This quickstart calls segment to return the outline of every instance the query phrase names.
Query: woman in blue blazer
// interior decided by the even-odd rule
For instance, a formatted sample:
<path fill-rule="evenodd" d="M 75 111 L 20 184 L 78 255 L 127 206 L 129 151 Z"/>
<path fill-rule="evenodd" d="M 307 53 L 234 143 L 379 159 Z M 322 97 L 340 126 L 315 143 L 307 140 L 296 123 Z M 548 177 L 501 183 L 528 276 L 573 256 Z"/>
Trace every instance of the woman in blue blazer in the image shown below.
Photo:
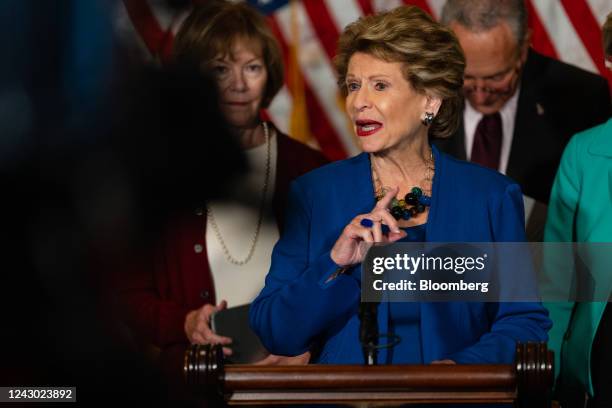
<path fill-rule="evenodd" d="M 450 242 L 513 242 L 525 240 L 522 196 L 518 185 L 499 173 L 470 163 L 455 160 L 429 145 L 428 136 L 445 137 L 456 129 L 462 101 L 461 90 L 465 61 L 455 36 L 416 7 L 401 7 L 389 12 L 363 18 L 348 26 L 340 38 L 338 55 L 335 61 L 341 89 L 346 96 L 346 107 L 364 153 L 350 159 L 334 163 L 310 172 L 293 182 L 290 191 L 285 229 L 273 252 L 271 268 L 264 288 L 252 305 L 250 313 L 251 324 L 271 353 L 296 356 L 307 351 L 315 344 L 324 345 L 315 362 L 340 364 L 363 363 L 363 355 L 359 340 L 360 264 L 363 259 L 360 243 L 408 241 Z M 381 350 L 378 360 L 383 363 L 512 363 L 516 341 L 545 341 L 550 324 L 546 311 L 539 303 L 480 303 L 476 302 L 388 303 L 380 304 L 378 311 L 379 332 L 399 334 L 403 341 L 391 351 Z"/>

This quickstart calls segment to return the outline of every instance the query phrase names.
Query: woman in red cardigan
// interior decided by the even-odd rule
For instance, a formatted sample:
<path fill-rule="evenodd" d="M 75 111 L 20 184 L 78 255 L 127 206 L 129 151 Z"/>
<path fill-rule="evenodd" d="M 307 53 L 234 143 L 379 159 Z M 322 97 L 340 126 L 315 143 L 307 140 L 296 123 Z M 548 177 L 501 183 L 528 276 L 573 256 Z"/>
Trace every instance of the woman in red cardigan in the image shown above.
<path fill-rule="evenodd" d="M 289 138 L 269 123 L 260 120 L 260 110 L 266 108 L 283 83 L 283 70 L 280 50 L 263 17 L 245 3 L 214 2 L 195 8 L 183 24 L 176 38 L 174 55 L 177 62 L 194 64 L 212 73 L 218 85 L 222 112 L 235 131 L 250 163 L 249 173 L 234 189 L 243 202 L 215 201 L 206 203 L 191 213 L 176 215 L 151 258 L 131 276 L 121 296 L 127 307 L 127 321 L 140 342 L 154 345 L 161 350 L 161 357 L 175 365 L 187 344 L 223 344 L 225 353 L 231 354 L 231 339 L 210 330 L 210 318 L 213 313 L 226 307 L 250 303 L 263 287 L 265 276 L 269 268 L 272 248 L 282 227 L 282 215 L 290 181 L 308 171 L 326 163 L 325 158 L 318 152 Z M 309 359 L 307 354 L 298 359 L 286 360 L 273 356 L 266 358 L 263 363 L 305 363 Z"/>

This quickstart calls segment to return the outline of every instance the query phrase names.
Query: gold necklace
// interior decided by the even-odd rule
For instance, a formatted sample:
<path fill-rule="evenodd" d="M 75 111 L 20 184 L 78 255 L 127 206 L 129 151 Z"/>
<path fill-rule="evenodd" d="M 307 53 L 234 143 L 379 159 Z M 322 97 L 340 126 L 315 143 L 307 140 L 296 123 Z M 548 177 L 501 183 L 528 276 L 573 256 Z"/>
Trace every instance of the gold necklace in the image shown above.
<path fill-rule="evenodd" d="M 247 264 L 252 258 L 258 239 L 263 221 L 264 214 L 271 167 L 271 144 L 267 124 L 266 122 L 262 122 L 265 138 L 267 145 L 267 154 L 265 176 L 262 192 L 262 196 L 260 204 L 258 222 L 252 238 L 250 248 L 246 257 L 241 260 L 237 259 L 230 253 L 229 249 L 224 240 L 215 219 L 211 206 L 207 204 L 207 217 L 210 221 L 211 226 L 228 262 L 240 266 Z"/>
<path fill-rule="evenodd" d="M 431 189 L 427 190 L 417 186 L 413 186 L 407 194 L 401 200 L 394 196 L 390 204 L 388 209 L 392 216 L 397 220 L 409 220 L 419 214 L 424 213 L 431 204 Z M 376 200 L 380 201 L 390 189 L 382 185 L 378 174 L 371 160 L 370 161 Z M 427 183 L 427 186 L 431 186 L 433 178 L 434 167 L 433 154 L 430 148 L 429 160 L 425 160 L 426 169 L 425 176 L 421 181 Z M 429 191 L 429 195 L 424 193 Z"/>
<path fill-rule="evenodd" d="M 430 188 L 422 188 L 423 191 L 431 194 L 431 188 L 435 169 L 435 165 L 433 157 L 433 152 L 430 147 L 429 158 L 425 160 L 425 175 L 421 181 L 422 185 Z M 372 161 L 370 158 L 371 170 L 373 178 L 374 190 L 377 201 L 383 198 L 384 196 L 391 188 L 382 184 L 380 177 L 374 166 Z"/>

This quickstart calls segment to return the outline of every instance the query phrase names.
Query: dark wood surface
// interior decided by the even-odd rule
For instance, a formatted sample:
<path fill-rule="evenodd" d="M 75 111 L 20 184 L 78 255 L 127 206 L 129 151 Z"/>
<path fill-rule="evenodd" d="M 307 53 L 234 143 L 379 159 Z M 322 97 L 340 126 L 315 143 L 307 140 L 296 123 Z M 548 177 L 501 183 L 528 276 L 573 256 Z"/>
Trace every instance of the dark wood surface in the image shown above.
<path fill-rule="evenodd" d="M 225 370 L 225 387 L 234 390 L 254 388 L 263 389 L 287 388 L 302 389 L 309 389 L 314 387 L 331 389 L 338 388 L 368 388 L 381 389 L 392 388 L 425 389 L 445 389 L 451 387 L 472 388 L 506 388 L 515 386 L 515 374 L 512 365 L 399 365 L 359 366 L 335 365 L 278 366 L 226 365 Z"/>
<path fill-rule="evenodd" d="M 344 365 L 266 366 L 244 365 L 224 365 L 220 348 L 205 346 L 193 346 L 185 354 L 185 379 L 207 399 L 218 398 L 217 402 L 233 405 L 315 404 L 338 403 L 362 406 L 373 406 L 401 404 L 421 404 L 514 403 L 520 407 L 551 407 L 549 398 L 553 379 L 552 352 L 547 351 L 546 343 L 517 345 L 516 362 L 512 365 L 386 365 L 374 366 Z"/>

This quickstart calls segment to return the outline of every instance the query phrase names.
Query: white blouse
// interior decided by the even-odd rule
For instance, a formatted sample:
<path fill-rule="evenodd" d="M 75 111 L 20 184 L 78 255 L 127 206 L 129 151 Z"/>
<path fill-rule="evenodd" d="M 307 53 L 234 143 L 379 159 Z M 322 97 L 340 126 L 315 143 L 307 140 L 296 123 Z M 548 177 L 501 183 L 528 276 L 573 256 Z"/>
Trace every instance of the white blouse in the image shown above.
<path fill-rule="evenodd" d="M 209 263 L 214 283 L 217 302 L 226 299 L 229 308 L 249 303 L 257 296 L 264 285 L 265 277 L 270 267 L 272 248 L 280 237 L 272 206 L 276 178 L 277 144 L 273 130 L 270 135 L 270 171 L 265 199 L 264 217 L 251 259 L 245 265 L 236 265 L 228 261 L 221 244 L 211 224 L 211 218 L 207 216 L 206 237 L 206 245 Z M 235 195 L 250 205 L 233 200 L 213 201 L 207 205 L 212 211 L 220 234 L 229 252 L 234 259 L 241 261 L 246 258 L 253 243 L 253 239 L 258 222 L 265 178 L 268 146 L 264 144 L 245 151 L 249 165 L 249 173 L 237 183 Z"/>

